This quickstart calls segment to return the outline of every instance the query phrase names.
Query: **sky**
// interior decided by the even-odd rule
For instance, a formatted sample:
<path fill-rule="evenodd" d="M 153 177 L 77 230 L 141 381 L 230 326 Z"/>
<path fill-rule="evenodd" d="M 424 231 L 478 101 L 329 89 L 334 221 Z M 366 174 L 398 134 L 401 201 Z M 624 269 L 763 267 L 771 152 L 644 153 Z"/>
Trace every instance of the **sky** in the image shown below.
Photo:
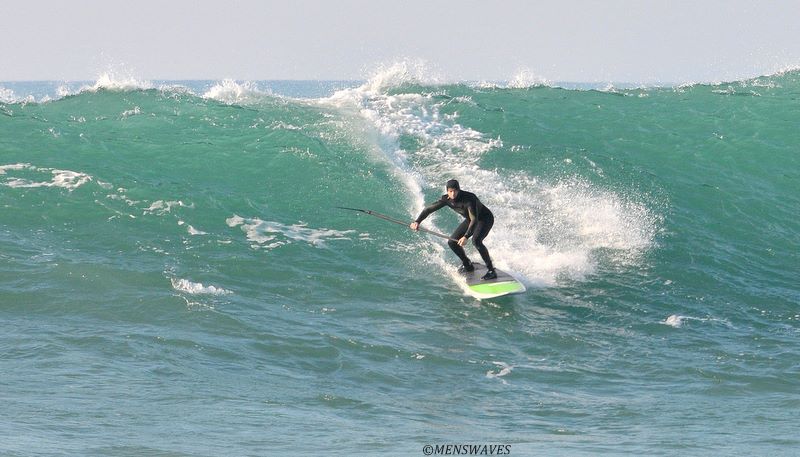
<path fill-rule="evenodd" d="M 747 0 L 615 0 L 597 1 L 561 0 L 551 1 L 395 0 L 189 1 L 9 0 L 0 4 L 0 81 L 51 80 L 93 80 L 109 70 L 148 80 L 224 79 L 251 80 L 364 80 L 380 67 L 397 62 L 422 62 L 431 74 L 446 81 L 508 81 L 520 75 L 552 81 L 653 83 L 720 82 L 768 74 L 800 65 L 800 0 L 751 1 Z"/>

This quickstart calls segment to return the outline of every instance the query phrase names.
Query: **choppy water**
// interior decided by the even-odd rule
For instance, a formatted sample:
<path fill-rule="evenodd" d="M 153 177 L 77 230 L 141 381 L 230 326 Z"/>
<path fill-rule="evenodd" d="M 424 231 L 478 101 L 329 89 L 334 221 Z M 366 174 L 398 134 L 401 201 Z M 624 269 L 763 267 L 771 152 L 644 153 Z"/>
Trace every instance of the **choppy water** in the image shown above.
<path fill-rule="evenodd" d="M 424 444 L 507 443 L 513 455 L 794 455 L 800 447 L 795 428 L 800 415 L 800 247 L 799 74 L 794 71 L 737 82 L 664 88 L 594 89 L 520 84 L 431 84 L 399 67 L 364 82 L 137 82 L 103 78 L 93 83 L 0 83 L 0 455 L 423 455 Z M 440 193 L 448 178 L 456 178 L 492 209 L 498 219 L 486 243 L 499 267 L 516 273 L 530 288 L 525 295 L 479 302 L 465 295 L 453 270 L 457 260 L 441 242 L 377 219 L 336 210 L 335 206 L 365 207 L 409 221 Z M 443 209 L 425 224 L 448 233 L 459 220 Z"/>

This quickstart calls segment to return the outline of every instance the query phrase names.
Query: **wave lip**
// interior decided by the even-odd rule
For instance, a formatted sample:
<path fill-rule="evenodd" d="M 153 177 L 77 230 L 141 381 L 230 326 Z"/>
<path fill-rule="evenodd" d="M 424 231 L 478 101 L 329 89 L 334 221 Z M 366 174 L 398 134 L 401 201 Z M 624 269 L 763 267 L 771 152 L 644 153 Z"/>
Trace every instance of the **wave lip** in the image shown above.
<path fill-rule="evenodd" d="M 509 81 L 497 82 L 482 81 L 472 86 L 482 89 L 530 89 L 540 87 L 548 87 L 552 88 L 557 87 L 554 83 L 545 77 L 541 76 L 529 69 L 525 68 L 518 71 Z"/>
<path fill-rule="evenodd" d="M 444 83 L 444 78 L 432 70 L 429 63 L 420 59 L 408 59 L 388 64 L 381 64 L 373 71 L 367 82 L 361 89 L 373 93 L 379 93 L 408 84 L 439 85 Z"/>
<path fill-rule="evenodd" d="M 202 96 L 202 98 L 214 100 L 227 104 L 234 105 L 253 103 L 261 100 L 266 96 L 273 96 L 272 92 L 260 89 L 255 82 L 249 81 L 239 83 L 232 79 L 225 79 L 207 90 Z"/>
<path fill-rule="evenodd" d="M 154 88 L 153 82 L 144 80 L 140 80 L 131 75 L 121 75 L 114 72 L 106 72 L 101 74 L 92 86 L 85 87 L 84 90 L 95 91 L 101 90 L 124 91 L 147 90 Z"/>

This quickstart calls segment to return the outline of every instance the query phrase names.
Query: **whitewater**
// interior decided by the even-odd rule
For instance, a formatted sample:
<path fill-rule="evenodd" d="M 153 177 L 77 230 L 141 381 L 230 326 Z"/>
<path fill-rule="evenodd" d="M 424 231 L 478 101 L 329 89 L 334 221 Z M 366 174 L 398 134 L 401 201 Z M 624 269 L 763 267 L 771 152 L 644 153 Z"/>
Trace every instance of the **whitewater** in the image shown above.
<path fill-rule="evenodd" d="M 381 69 L 366 81 L 148 81 L 108 74 L 87 82 L 0 82 L 0 364 L 4 418 L 0 420 L 0 455 L 423 455 L 424 446 L 442 444 L 509 445 L 512 455 L 794 455 L 799 445 L 795 431 L 800 398 L 799 182 L 800 73 L 795 69 L 741 81 L 650 87 L 553 83 L 524 72 L 507 82 L 450 82 L 404 62 Z M 517 275 L 529 287 L 525 295 L 478 301 L 463 293 L 455 257 L 441 240 L 335 207 L 367 208 L 410 222 L 454 177 L 494 212 L 496 223 L 485 242 L 498 266 Z M 426 227 L 448 234 L 460 221 L 444 209 L 425 220 Z"/>

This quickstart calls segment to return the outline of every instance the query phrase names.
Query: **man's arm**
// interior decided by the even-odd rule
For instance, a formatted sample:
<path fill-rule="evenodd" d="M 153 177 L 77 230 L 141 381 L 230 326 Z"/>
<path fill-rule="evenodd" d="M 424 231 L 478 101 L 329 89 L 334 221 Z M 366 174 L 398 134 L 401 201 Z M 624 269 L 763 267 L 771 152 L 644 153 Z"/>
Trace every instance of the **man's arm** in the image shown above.
<path fill-rule="evenodd" d="M 441 199 L 436 202 L 424 208 L 420 214 L 415 221 L 418 226 L 421 222 L 425 219 L 432 213 L 444 207 L 446 203 L 444 199 Z"/>
<path fill-rule="evenodd" d="M 464 238 L 470 238 L 474 231 L 475 227 L 477 223 L 477 211 L 476 204 L 474 201 L 469 203 L 467 210 L 468 210 L 469 224 L 467 231 L 465 233 Z"/>

